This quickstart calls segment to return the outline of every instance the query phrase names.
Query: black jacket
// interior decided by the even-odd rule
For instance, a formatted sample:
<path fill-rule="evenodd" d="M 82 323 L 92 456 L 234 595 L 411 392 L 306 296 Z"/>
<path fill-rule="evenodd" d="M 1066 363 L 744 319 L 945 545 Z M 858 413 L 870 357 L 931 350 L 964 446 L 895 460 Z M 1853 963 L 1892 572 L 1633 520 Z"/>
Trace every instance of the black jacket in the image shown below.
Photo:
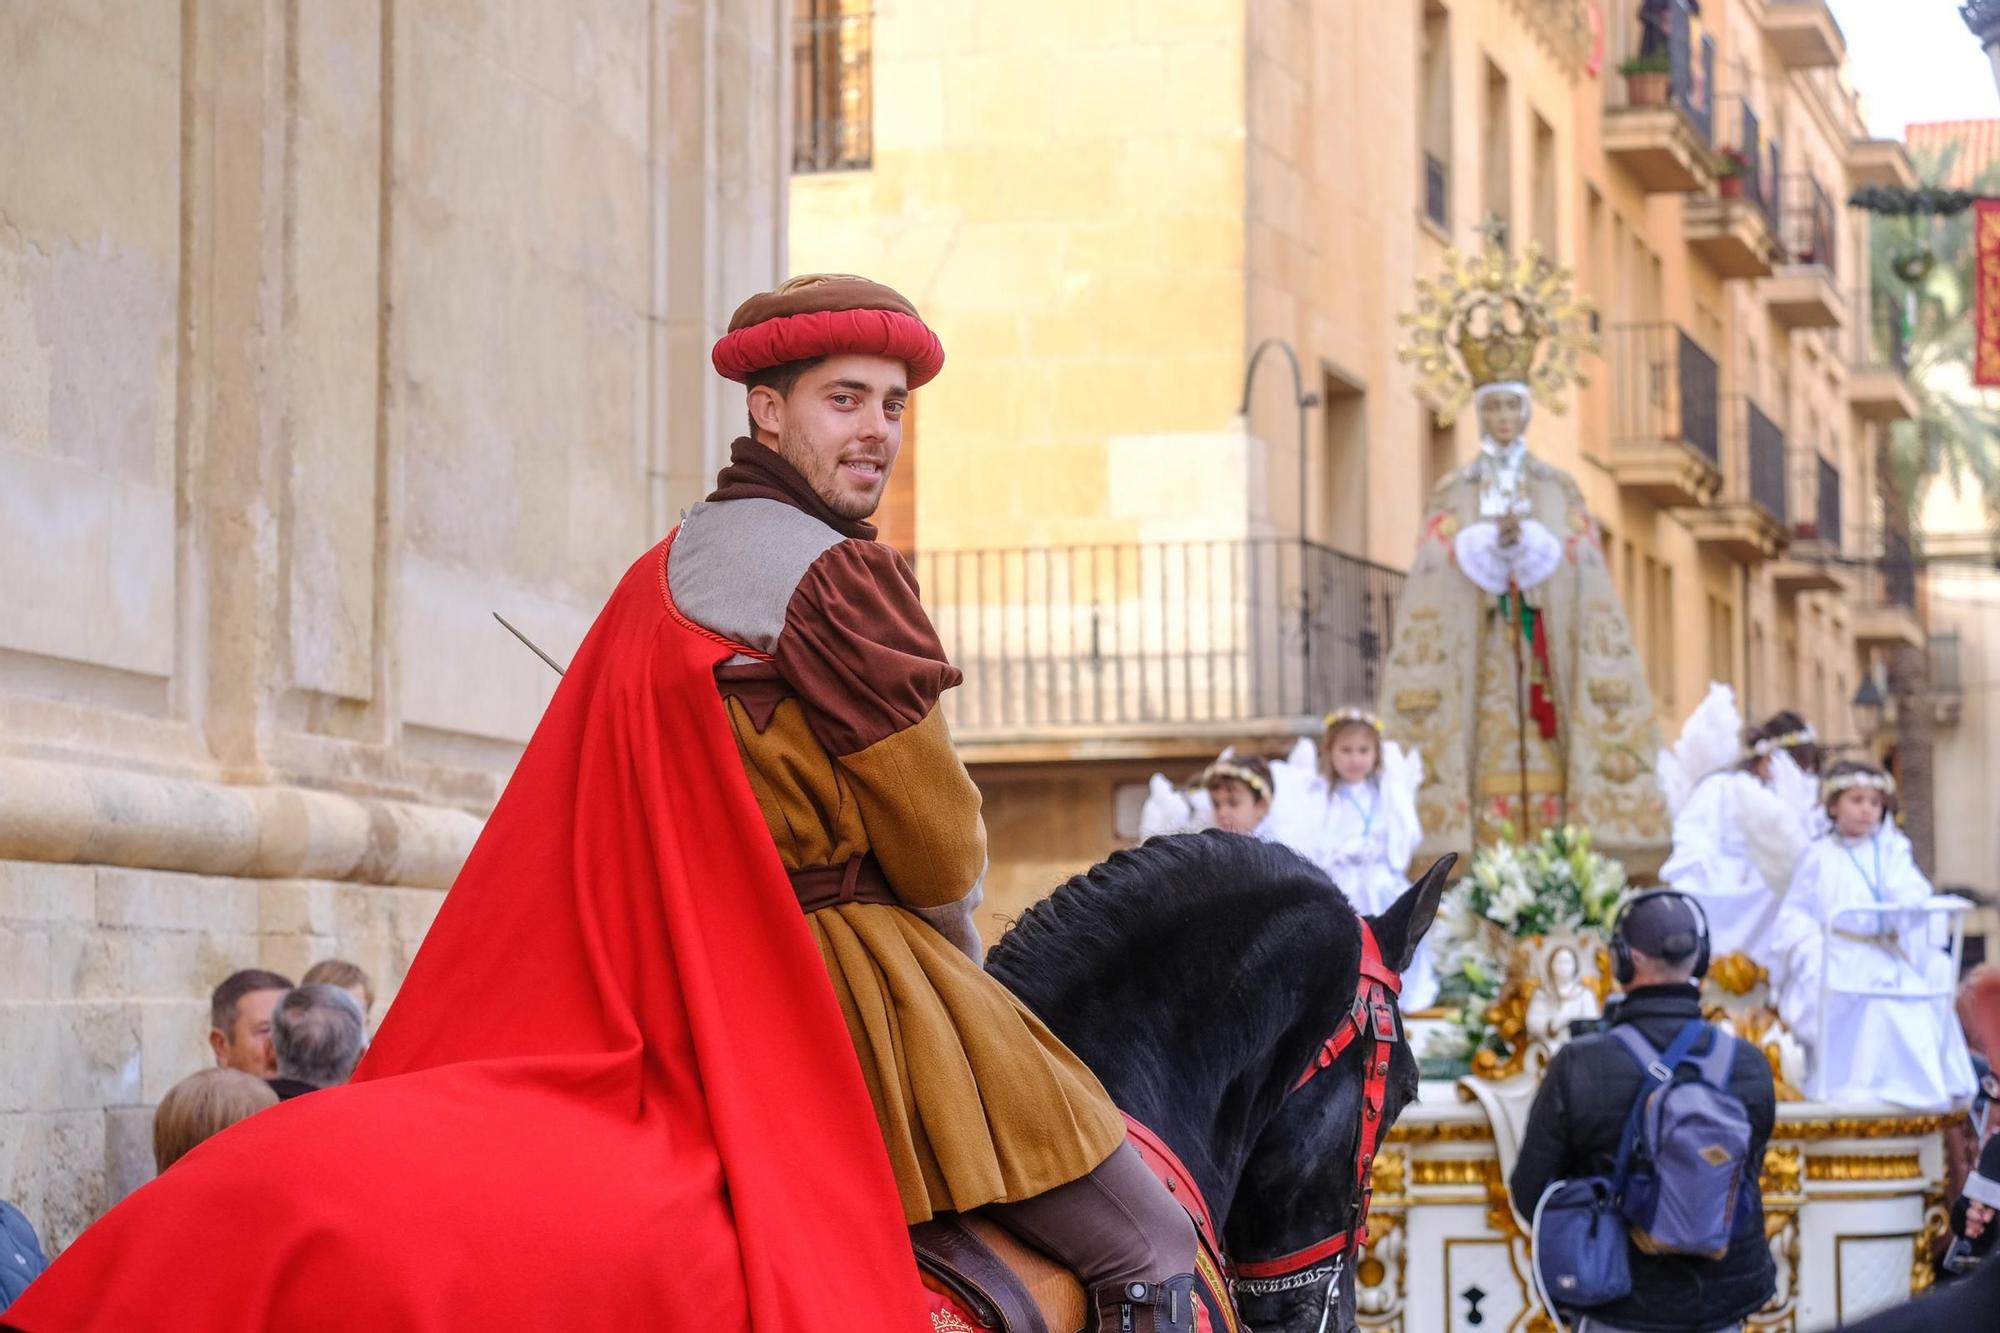
<path fill-rule="evenodd" d="M 1622 1129 L 1645 1076 L 1628 1051 L 1607 1032 L 1573 1039 L 1553 1058 L 1535 1098 L 1511 1180 L 1512 1197 L 1522 1216 L 1530 1219 L 1545 1188 L 1554 1180 L 1611 1173 Z M 1760 1202 L 1756 1217 L 1743 1223 L 1728 1253 L 1720 1260 L 1629 1251 L 1633 1288 L 1629 1297 L 1588 1311 L 1608 1323 L 1644 1333 L 1701 1333 L 1735 1323 L 1761 1307 L 1775 1291 L 1775 1267 L 1763 1233 Z M 1684 984 L 1635 988 L 1611 1010 L 1612 1022 L 1634 1022 L 1649 1041 L 1665 1049 L 1689 1018 L 1701 1017 L 1697 987 Z M 1751 1119 L 1752 1139 L 1748 1170 L 1759 1173 L 1775 1119 L 1775 1091 L 1767 1061 L 1754 1047 L 1740 1042 L 1727 1089 L 1742 1101 Z"/>

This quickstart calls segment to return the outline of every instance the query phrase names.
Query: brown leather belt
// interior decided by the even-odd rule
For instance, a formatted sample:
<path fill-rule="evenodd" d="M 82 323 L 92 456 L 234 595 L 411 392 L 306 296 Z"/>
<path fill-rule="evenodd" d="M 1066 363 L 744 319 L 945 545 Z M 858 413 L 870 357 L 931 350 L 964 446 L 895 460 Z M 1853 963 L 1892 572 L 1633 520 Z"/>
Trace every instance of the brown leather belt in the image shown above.
<path fill-rule="evenodd" d="M 851 903 L 862 903 L 895 905 L 899 902 L 875 858 L 870 854 L 851 858 L 843 865 L 831 865 L 790 870 L 789 876 L 803 912 L 810 914 L 829 907 Z"/>

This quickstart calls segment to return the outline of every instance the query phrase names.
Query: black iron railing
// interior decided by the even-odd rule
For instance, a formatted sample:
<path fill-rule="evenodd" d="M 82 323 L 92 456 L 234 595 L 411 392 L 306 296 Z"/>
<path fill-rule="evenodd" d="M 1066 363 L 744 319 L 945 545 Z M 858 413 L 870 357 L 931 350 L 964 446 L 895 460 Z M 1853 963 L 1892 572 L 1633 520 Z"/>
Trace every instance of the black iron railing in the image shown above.
<path fill-rule="evenodd" d="M 1735 394 L 1724 400 L 1722 416 L 1722 501 L 1731 504 L 1751 504 L 1760 508 L 1782 529 L 1790 533 L 1789 461 L 1784 433 L 1750 397 Z"/>
<path fill-rule="evenodd" d="M 1849 327 L 1849 364 L 1852 369 L 1908 371 L 1903 304 L 1890 292 L 1864 287 L 1854 296 L 1851 308 L 1854 315 Z"/>
<path fill-rule="evenodd" d="M 1614 75 L 1605 79 L 1607 106 L 1614 111 L 1648 104 L 1638 90 L 1648 83 L 1642 75 L 1639 80 L 1617 73 L 1617 67 L 1634 60 L 1653 65 L 1666 63 L 1666 103 L 1679 110 L 1704 144 L 1712 143 L 1715 129 L 1714 79 L 1716 52 L 1714 38 L 1704 35 L 1697 41 L 1692 28 L 1692 12 L 1684 0 L 1675 0 L 1643 11 L 1636 4 L 1610 6 L 1616 15 L 1609 19 L 1609 60 Z M 1656 82 L 1653 104 L 1658 106 Z"/>
<path fill-rule="evenodd" d="M 872 164 L 872 15 L 865 12 L 842 12 L 840 0 L 793 0 L 792 65 L 794 113 L 794 174 L 865 169 Z"/>
<path fill-rule="evenodd" d="M 1424 204 L 1426 217 L 1434 224 L 1442 228 L 1449 228 L 1448 212 L 1449 206 L 1449 177 L 1447 164 L 1437 156 L 1427 151 L 1423 158 L 1424 178 Z"/>
<path fill-rule="evenodd" d="M 1746 95 L 1734 94 L 1720 98 L 1715 140 L 1727 170 L 1737 182 L 1729 188 L 1760 211 L 1775 235 L 1779 226 L 1781 154 L 1777 142 L 1767 139 L 1755 106 Z"/>
<path fill-rule="evenodd" d="M 1632 444 L 1679 440 L 1719 467 L 1718 397 L 1719 375 L 1716 361 L 1678 326 L 1664 323 L 1613 326 L 1608 339 L 1613 372 L 1606 390 L 1612 399 L 1612 442 Z"/>
<path fill-rule="evenodd" d="M 1833 551 L 1838 552 L 1843 549 L 1842 515 L 1843 511 L 1842 478 L 1840 471 L 1833 463 L 1823 457 L 1816 457 L 1817 471 L 1817 487 L 1814 511 L 1816 515 L 1817 538 Z"/>
<path fill-rule="evenodd" d="M 1405 575 L 1329 548 L 1288 538 L 918 552 L 916 565 L 924 600 L 949 657 L 965 674 L 965 683 L 945 696 L 946 718 L 956 733 L 971 736 L 1072 733 L 1117 726 L 1271 722 L 1317 715 L 1340 704 L 1373 702 Z"/>
<path fill-rule="evenodd" d="M 1795 175 L 1784 179 L 1781 242 L 1788 262 L 1795 265 L 1813 265 L 1832 271 L 1837 270 L 1837 237 L 1836 214 L 1832 199 L 1817 179 L 1809 175 Z"/>
<path fill-rule="evenodd" d="M 1785 437 L 1775 423 L 1754 403 L 1748 403 L 1749 491 L 1751 500 L 1760 505 L 1782 525 L 1788 520 L 1788 504 L 1785 465 Z"/>

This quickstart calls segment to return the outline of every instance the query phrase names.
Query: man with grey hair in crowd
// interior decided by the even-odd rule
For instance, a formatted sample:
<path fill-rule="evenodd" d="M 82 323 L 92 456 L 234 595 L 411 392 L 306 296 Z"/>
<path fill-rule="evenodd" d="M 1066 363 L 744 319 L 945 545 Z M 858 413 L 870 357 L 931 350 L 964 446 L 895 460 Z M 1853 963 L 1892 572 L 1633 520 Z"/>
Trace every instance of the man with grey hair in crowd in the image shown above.
<path fill-rule="evenodd" d="M 365 1018 L 357 1001 L 346 991 L 331 984 L 311 984 L 286 991 L 272 1013 L 272 1038 L 278 1074 L 268 1082 L 281 1101 L 348 1081 L 365 1047 Z"/>

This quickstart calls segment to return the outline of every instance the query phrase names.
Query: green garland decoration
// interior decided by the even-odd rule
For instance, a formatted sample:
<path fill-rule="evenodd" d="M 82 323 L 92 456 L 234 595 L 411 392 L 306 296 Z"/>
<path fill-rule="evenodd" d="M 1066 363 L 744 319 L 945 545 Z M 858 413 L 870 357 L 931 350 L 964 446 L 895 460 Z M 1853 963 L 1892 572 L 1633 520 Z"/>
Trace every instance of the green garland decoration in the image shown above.
<path fill-rule="evenodd" d="M 1963 212 L 1984 196 L 1972 192 L 1927 186 L 1913 190 L 1867 187 L 1856 190 L 1850 198 L 1850 206 L 1873 213 L 1890 216 L 1951 216 Z"/>

